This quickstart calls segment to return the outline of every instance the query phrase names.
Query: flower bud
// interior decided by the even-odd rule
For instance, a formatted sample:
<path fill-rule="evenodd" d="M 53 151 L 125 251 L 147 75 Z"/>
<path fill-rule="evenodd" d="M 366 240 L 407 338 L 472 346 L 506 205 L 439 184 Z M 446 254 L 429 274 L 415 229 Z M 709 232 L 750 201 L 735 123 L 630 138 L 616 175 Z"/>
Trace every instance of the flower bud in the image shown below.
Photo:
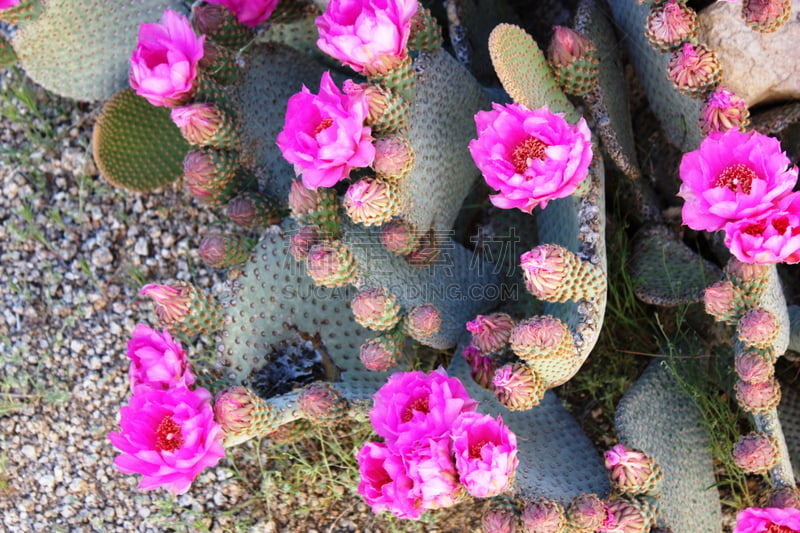
<path fill-rule="evenodd" d="M 219 233 L 214 233 L 207 236 L 201 241 L 198 252 L 201 259 L 209 266 L 213 268 L 223 268 L 244 263 L 249 257 L 253 243 L 242 237 L 234 235 Z"/>
<path fill-rule="evenodd" d="M 697 36 L 698 28 L 697 19 L 695 11 L 683 3 L 676 0 L 669 0 L 661 6 L 652 8 L 651 12 L 647 19 L 645 33 L 651 45 L 663 52 L 680 46 L 683 42 L 692 40 Z"/>
<path fill-rule="evenodd" d="M 791 0 L 744 0 L 742 7 L 742 15 L 746 23 L 754 30 L 764 33 L 770 33 L 774 32 L 790 19 L 791 11 Z"/>
<path fill-rule="evenodd" d="M 347 400 L 329 383 L 318 381 L 305 387 L 300 394 L 298 399 L 298 403 L 304 415 L 314 423 L 323 424 L 328 424 L 341 419 L 347 406 Z"/>
<path fill-rule="evenodd" d="M 314 212 L 319 208 L 321 196 L 317 189 L 309 189 L 303 186 L 301 181 L 295 179 L 291 185 L 288 200 L 289 207 L 294 218 L 300 222 L 303 216 L 308 215 Z"/>
<path fill-rule="evenodd" d="M 379 331 L 391 329 L 398 323 L 401 317 L 399 311 L 400 308 L 395 299 L 385 288 L 368 288 L 359 292 L 354 298 L 351 304 L 351 308 L 355 319 L 359 324 L 366 328 Z"/>
<path fill-rule="evenodd" d="M 254 229 L 255 227 L 266 226 L 279 223 L 282 218 L 278 210 L 271 200 L 257 193 L 249 192 L 245 192 L 231 199 L 228 203 L 228 215 L 232 222 L 238 226 L 247 229 Z"/>
<path fill-rule="evenodd" d="M 724 132 L 734 128 L 742 131 L 749 123 L 749 111 L 744 100 L 733 92 L 724 87 L 720 86 L 710 95 L 701 110 L 700 125 L 704 135 L 714 132 Z"/>
<path fill-rule="evenodd" d="M 440 247 L 432 231 L 420 236 L 417 246 L 406 256 L 406 260 L 409 265 L 413 267 L 424 268 L 429 266 L 435 262 L 439 255 L 440 251 Z"/>
<path fill-rule="evenodd" d="M 356 280 L 355 270 L 356 262 L 351 252 L 345 245 L 338 241 L 332 242 L 322 242 L 313 246 L 309 251 L 307 259 L 307 272 L 317 285 L 333 288 L 346 286 Z"/>
<path fill-rule="evenodd" d="M 713 284 L 706 289 L 704 295 L 704 303 L 706 313 L 710 314 L 718 321 L 727 322 L 732 319 L 735 309 L 734 301 L 735 299 L 735 292 L 734 285 L 728 280 L 723 280 Z"/>
<path fill-rule="evenodd" d="M 734 461 L 741 469 L 747 473 L 760 474 L 765 473 L 777 464 L 779 456 L 778 444 L 777 440 L 774 436 L 763 433 L 752 433 L 740 437 L 733 447 L 733 457 Z"/>
<path fill-rule="evenodd" d="M 605 508 L 606 518 L 602 526 L 598 529 L 598 533 L 647 533 L 650 529 L 646 515 L 636 505 L 625 499 L 619 498 L 609 502 Z"/>
<path fill-rule="evenodd" d="M 438 333 L 442 324 L 441 312 L 432 304 L 425 304 L 414 307 L 407 314 L 404 324 L 408 335 L 418 341 L 422 342 Z"/>
<path fill-rule="evenodd" d="M 512 351 L 519 357 L 527 362 L 531 362 L 536 359 L 547 357 L 553 354 L 564 356 L 574 353 L 574 341 L 566 325 L 560 320 L 551 316 L 535 316 L 522 321 L 514 327 L 510 335 L 510 343 Z"/>
<path fill-rule="evenodd" d="M 398 208 L 396 193 L 392 186 L 377 179 L 364 178 L 350 185 L 344 196 L 343 204 L 347 213 L 354 222 L 369 226 L 380 225 L 390 220 Z"/>
<path fill-rule="evenodd" d="M 203 102 L 198 102 L 182 106 L 173 108 L 170 113 L 172 120 L 180 130 L 184 137 L 189 143 L 202 146 L 210 144 L 216 135 L 222 124 L 223 117 L 221 111 L 212 104 Z"/>
<path fill-rule="evenodd" d="M 626 447 L 621 444 L 617 444 L 604 453 L 605 465 L 609 472 L 609 477 L 612 482 L 622 493 L 634 495 L 639 494 L 655 495 L 660 488 L 663 477 L 663 472 L 653 459 L 641 451 Z"/>
<path fill-rule="evenodd" d="M 774 365 L 758 352 L 754 350 L 749 350 L 745 349 L 738 353 L 735 360 L 735 369 L 741 380 L 753 383 L 758 383 L 770 381 L 774 376 Z"/>
<path fill-rule="evenodd" d="M 473 380 L 480 386 L 485 389 L 492 390 L 492 382 L 494 375 L 494 366 L 491 358 L 484 356 L 475 346 L 469 345 L 462 350 L 462 355 L 470 365 L 470 373 Z"/>
<path fill-rule="evenodd" d="M 230 197 L 230 190 L 239 167 L 238 156 L 233 152 L 211 148 L 200 148 L 189 152 L 184 159 L 184 175 L 187 188 L 194 198 L 204 204 L 215 205 L 225 201 Z"/>
<path fill-rule="evenodd" d="M 290 237 L 289 250 L 290 254 L 298 261 L 306 259 L 312 247 L 320 242 L 319 233 L 316 227 L 312 226 L 303 226 L 295 233 Z"/>
<path fill-rule="evenodd" d="M 178 283 L 174 288 L 166 285 L 149 284 L 144 286 L 141 291 L 141 295 L 151 297 L 154 301 L 154 309 L 162 324 L 166 327 L 171 329 L 175 327 L 189 336 L 199 333 L 207 334 L 221 329 L 223 318 L 221 305 L 210 295 L 186 283 Z"/>
<path fill-rule="evenodd" d="M 769 266 L 755 263 L 747 263 L 740 261 L 733 256 L 727 264 L 725 268 L 725 272 L 732 281 L 747 282 L 762 282 L 767 278 L 769 271 Z"/>
<path fill-rule="evenodd" d="M 515 364 L 508 364 L 496 369 L 492 383 L 495 394 L 499 402 L 512 411 L 520 410 L 526 410 L 538 405 L 544 395 L 546 390 L 541 379 L 524 364 L 517 363 Z"/>
<path fill-rule="evenodd" d="M 359 357 L 361 361 L 367 369 L 375 371 L 386 371 L 397 364 L 397 360 L 400 354 L 401 348 L 400 343 L 395 339 L 387 336 L 385 337 L 378 337 L 367 341 L 361 346 Z"/>
<path fill-rule="evenodd" d="M 780 386 L 774 378 L 768 381 L 757 383 L 752 383 L 744 381 L 737 382 L 736 387 L 736 397 L 739 404 L 744 410 L 750 413 L 764 413 L 773 409 L 779 404 L 781 396 Z"/>
<path fill-rule="evenodd" d="M 580 531 L 589 531 L 593 532 L 600 528 L 604 523 L 607 515 L 604 504 L 596 494 L 583 494 L 574 498 L 568 508 L 567 512 L 569 525 L 574 529 Z"/>
<path fill-rule="evenodd" d="M 375 156 L 372 167 L 379 176 L 388 181 L 395 182 L 407 177 L 413 167 L 415 160 L 413 149 L 410 142 L 405 137 L 398 135 L 389 135 L 379 138 L 375 143 Z"/>
<path fill-rule="evenodd" d="M 381 241 L 384 247 L 392 253 L 399 255 L 406 255 L 412 252 L 419 244 L 419 236 L 415 230 L 406 222 L 402 220 L 394 220 L 385 224 L 381 228 Z"/>
<path fill-rule="evenodd" d="M 248 390 L 242 386 L 235 386 L 218 393 L 215 398 L 213 407 L 216 421 L 221 425 L 225 433 L 241 433 L 249 428 L 251 421 L 251 413 L 253 409 Z"/>
<path fill-rule="evenodd" d="M 765 348 L 774 342 L 777 337 L 779 326 L 777 319 L 771 312 L 763 308 L 755 308 L 747 311 L 739 320 L 737 330 L 737 334 L 740 340 L 747 345 L 756 347 Z"/>
<path fill-rule="evenodd" d="M 168 327 L 173 324 L 182 320 L 189 315 L 192 301 L 191 290 L 189 286 L 185 284 L 179 284 L 175 287 L 166 285 L 148 284 L 141 289 L 141 295 L 149 297 L 153 299 L 155 311 L 160 321 Z"/>
<path fill-rule="evenodd" d="M 523 533 L 560 533 L 564 531 L 567 521 L 564 509 L 556 501 L 540 499 L 534 502 L 529 502 L 525 507 L 520 518 Z"/>
<path fill-rule="evenodd" d="M 716 54 L 701 44 L 695 46 L 688 42 L 684 42 L 682 47 L 672 53 L 667 67 L 669 78 L 680 92 L 690 96 L 697 97 L 712 90 L 717 84 L 721 75 L 721 66 Z"/>
<path fill-rule="evenodd" d="M 539 298 L 547 300 L 554 298 L 560 293 L 560 289 L 567 272 L 567 260 L 562 247 L 555 245 L 540 245 L 520 257 L 524 278 L 528 291 Z"/>
<path fill-rule="evenodd" d="M 486 533 L 514 533 L 516 529 L 516 517 L 511 511 L 500 508 L 494 508 L 489 510 L 484 514 L 482 519 L 483 531 Z"/>
<path fill-rule="evenodd" d="M 792 508 L 800 510 L 800 491 L 797 487 L 786 485 L 778 485 L 769 493 L 767 507 L 787 509 L 792 509 Z"/>
<path fill-rule="evenodd" d="M 472 333 L 472 345 L 477 348 L 484 354 L 502 350 L 508 341 L 514 324 L 513 320 L 507 313 L 494 313 L 490 315 L 479 315 L 473 320 L 466 323 L 466 329 Z"/>
<path fill-rule="evenodd" d="M 581 96 L 586 94 L 596 86 L 599 73 L 599 59 L 597 50 L 594 44 L 583 34 L 567 27 L 555 26 L 553 36 L 547 51 L 547 56 L 559 85 L 569 94 Z"/>

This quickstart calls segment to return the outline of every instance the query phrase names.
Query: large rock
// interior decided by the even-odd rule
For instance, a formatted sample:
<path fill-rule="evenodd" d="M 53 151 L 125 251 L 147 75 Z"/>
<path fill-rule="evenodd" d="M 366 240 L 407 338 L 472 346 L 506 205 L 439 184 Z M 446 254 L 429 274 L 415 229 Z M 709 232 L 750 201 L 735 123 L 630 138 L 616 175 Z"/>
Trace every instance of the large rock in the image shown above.
<path fill-rule="evenodd" d="M 796 52 L 800 41 L 800 20 L 796 15 L 800 10 L 800 0 L 792 0 L 792 15 L 787 23 L 773 33 L 763 34 L 748 28 L 741 15 L 741 2 L 715 2 L 699 14 L 698 19 L 700 26 L 700 41 L 706 44 L 717 53 L 723 67 L 722 84 L 737 93 L 751 106 L 759 103 L 800 99 L 800 55 Z"/>

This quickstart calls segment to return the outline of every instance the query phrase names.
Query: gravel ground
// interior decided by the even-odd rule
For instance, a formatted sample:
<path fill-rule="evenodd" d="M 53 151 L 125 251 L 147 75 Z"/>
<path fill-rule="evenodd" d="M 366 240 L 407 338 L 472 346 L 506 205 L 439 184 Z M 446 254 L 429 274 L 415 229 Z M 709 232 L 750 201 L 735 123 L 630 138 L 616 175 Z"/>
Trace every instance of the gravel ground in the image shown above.
<path fill-rule="evenodd" d="M 480 512 L 470 503 L 433 516 L 430 523 L 405 523 L 375 517 L 359 497 L 329 489 L 330 485 L 292 480 L 293 463 L 273 450 L 248 443 L 237 448 L 215 468 L 203 472 L 188 493 L 173 499 L 165 490 L 137 491 L 138 476 L 120 474 L 112 464 L 116 453 L 106 435 L 117 428 L 119 410 L 129 397 L 125 348 L 131 332 L 139 321 L 157 327 L 149 303 L 137 295 L 142 283 L 184 280 L 212 290 L 221 289 L 225 274 L 205 267 L 195 252 L 206 227 L 223 224 L 212 210 L 197 207 L 179 185 L 146 196 L 112 188 L 98 173 L 90 155 L 90 133 L 98 109 L 76 107 L 38 91 L 35 100 L 45 120 L 0 121 L 0 308 L 0 424 L 0 523 L 5 531 L 226 531 L 285 532 L 474 531 Z M 311 461 L 319 456 L 318 441 L 308 440 L 287 451 Z M 54 126 L 44 147 L 30 141 L 29 125 L 41 130 L 47 122 Z M 204 341 L 194 340 L 189 352 L 203 353 Z M 0 71 L 0 91 L 7 91 L 8 73 Z"/>

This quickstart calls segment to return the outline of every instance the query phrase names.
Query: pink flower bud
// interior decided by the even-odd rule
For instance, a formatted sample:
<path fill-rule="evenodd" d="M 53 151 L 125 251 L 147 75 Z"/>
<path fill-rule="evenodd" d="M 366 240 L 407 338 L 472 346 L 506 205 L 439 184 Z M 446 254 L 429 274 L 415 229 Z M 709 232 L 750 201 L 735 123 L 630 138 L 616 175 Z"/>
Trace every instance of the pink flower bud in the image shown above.
<path fill-rule="evenodd" d="M 549 316 L 535 316 L 522 321 L 514 327 L 509 338 L 512 351 L 523 359 L 546 355 L 566 342 L 571 343 L 571 337 L 566 325 L 558 319 Z"/>
<path fill-rule="evenodd" d="M 514 514 L 507 510 L 499 508 L 489 509 L 483 516 L 482 520 L 483 531 L 486 533 L 515 533 L 516 529 L 516 518 Z"/>
<path fill-rule="evenodd" d="M 340 414 L 341 408 L 346 401 L 342 398 L 340 393 L 334 389 L 330 383 L 321 382 L 317 381 L 307 386 L 302 391 L 298 399 L 298 403 L 305 416 L 315 422 L 324 422 L 336 417 L 337 413 Z"/>
<path fill-rule="evenodd" d="M 220 233 L 215 233 L 205 237 L 201 242 L 198 250 L 198 254 L 201 259 L 207 265 L 214 268 L 220 268 L 225 264 L 228 256 L 227 251 L 227 240 L 226 236 Z"/>
<path fill-rule="evenodd" d="M 594 531 L 600 528 L 605 522 L 607 515 L 604 504 L 596 494 L 582 494 L 573 499 L 568 509 L 569 523 L 576 529 Z"/>
<path fill-rule="evenodd" d="M 216 195 L 213 185 L 216 178 L 217 170 L 212 157 L 206 150 L 191 150 L 186 156 L 184 160 L 184 173 L 186 186 L 192 196 L 202 203 L 211 203 Z"/>
<path fill-rule="evenodd" d="M 780 401 L 781 393 L 779 383 L 774 379 L 765 382 L 753 383 L 742 381 L 737 382 L 736 387 L 736 397 L 739 404 L 745 411 L 752 413 L 764 413 L 776 407 Z"/>
<path fill-rule="evenodd" d="M 717 131 L 722 132 L 732 129 L 742 130 L 749 122 L 749 111 L 744 100 L 733 92 L 724 87 L 720 86 L 710 95 L 701 110 L 700 125 L 704 135 Z"/>
<path fill-rule="evenodd" d="M 440 251 L 440 246 L 432 229 L 430 232 L 420 236 L 417 242 L 417 246 L 406 256 L 407 263 L 413 267 L 424 268 L 434 263 L 439 255 Z"/>
<path fill-rule="evenodd" d="M 375 371 L 386 371 L 397 364 L 396 354 L 395 351 L 386 346 L 380 339 L 371 339 L 361 345 L 359 356 L 361 361 L 367 369 Z"/>
<path fill-rule="evenodd" d="M 265 22 L 273 12 L 278 2 L 277 0 L 207 0 L 208 3 L 222 5 L 235 15 L 239 22 L 251 28 L 253 28 Z"/>
<path fill-rule="evenodd" d="M 646 23 L 646 34 L 651 43 L 664 51 L 674 47 L 685 41 L 689 40 L 696 35 L 698 27 L 694 10 L 690 8 L 683 3 L 676 0 L 668 0 L 664 5 L 652 9 Z"/>
<path fill-rule="evenodd" d="M 432 304 L 424 304 L 416 307 L 410 310 L 406 318 L 406 325 L 409 335 L 416 339 L 424 339 L 432 336 L 439 332 L 442 324 L 441 312 Z"/>
<path fill-rule="evenodd" d="M 791 0 L 743 0 L 742 15 L 746 23 L 754 29 L 763 33 L 772 33 L 782 26 L 789 19 L 791 12 Z"/>
<path fill-rule="evenodd" d="M 293 217 L 296 219 L 314 212 L 319 208 L 320 202 L 320 194 L 314 189 L 309 189 L 303 186 L 300 181 L 294 180 L 291 185 L 289 194 L 288 203 Z"/>
<path fill-rule="evenodd" d="M 636 506 L 627 500 L 621 498 L 610 501 L 606 507 L 605 510 L 607 516 L 603 524 L 597 531 L 599 533 L 645 533 L 649 531 L 649 526 L 647 518 L 643 512 Z"/>
<path fill-rule="evenodd" d="M 667 66 L 669 77 L 678 89 L 685 94 L 694 95 L 702 94 L 714 86 L 721 75 L 721 66 L 715 53 L 701 44 L 695 46 L 686 41 L 681 48 L 672 53 Z"/>
<path fill-rule="evenodd" d="M 473 380 L 480 386 L 486 389 L 492 389 L 492 382 L 494 375 L 494 366 L 491 358 L 482 355 L 480 350 L 470 344 L 462 350 L 462 355 L 470 365 L 470 373 Z"/>
<path fill-rule="evenodd" d="M 749 346 L 765 347 L 774 341 L 777 336 L 779 325 L 775 316 L 770 312 L 763 308 L 755 308 L 747 311 L 739 320 L 737 329 L 737 333 L 740 340 Z"/>
<path fill-rule="evenodd" d="M 190 312 L 190 307 L 192 302 L 191 289 L 188 285 L 183 284 L 179 284 L 175 287 L 164 285 L 152 284 L 148 284 L 142 287 L 140 295 L 147 296 L 153 299 L 155 311 L 161 322 L 168 326 L 176 322 L 183 320 Z"/>
<path fill-rule="evenodd" d="M 544 396 L 545 389 L 541 379 L 524 364 L 517 363 L 515 364 L 508 364 L 496 369 L 492 382 L 495 394 L 499 402 L 511 410 L 527 410 L 538 404 Z"/>
<path fill-rule="evenodd" d="M 330 287 L 337 287 L 344 286 L 354 280 L 355 263 L 351 253 L 345 246 L 338 242 L 332 243 L 324 241 L 311 247 L 307 259 L 307 272 L 318 285 Z"/>
<path fill-rule="evenodd" d="M 180 130 L 184 137 L 189 143 L 197 145 L 205 145 L 210 143 L 218 133 L 223 121 L 222 113 L 217 107 L 209 103 L 200 102 L 189 104 L 185 106 L 172 108 L 170 115 L 173 121 Z"/>
<path fill-rule="evenodd" d="M 391 219 L 397 206 L 394 192 L 389 185 L 377 179 L 364 178 L 350 185 L 343 199 L 343 204 L 347 213 L 354 222 L 369 226 L 381 225 Z"/>
<path fill-rule="evenodd" d="M 609 471 L 609 477 L 612 482 L 623 493 L 633 494 L 654 492 L 663 477 L 661 470 L 654 462 L 654 460 L 641 451 L 626 447 L 621 444 L 617 444 L 604 453 L 606 467 Z"/>
<path fill-rule="evenodd" d="M 769 381 L 774 377 L 774 365 L 763 356 L 756 351 L 750 350 L 744 350 L 736 356 L 735 363 L 735 369 L 741 380 L 753 383 L 757 383 Z"/>
<path fill-rule="evenodd" d="M 381 226 L 381 242 L 386 249 L 391 252 L 400 255 L 404 255 L 410 253 L 417 245 L 419 241 L 419 237 L 409 224 L 401 220 L 395 220 Z"/>
<path fill-rule="evenodd" d="M 238 226 L 245 228 L 252 228 L 257 222 L 258 218 L 258 214 L 256 202 L 252 197 L 241 195 L 230 200 L 228 204 L 228 215 L 232 222 Z"/>
<path fill-rule="evenodd" d="M 466 323 L 466 329 L 472 333 L 472 345 L 485 354 L 501 350 L 508 341 L 514 324 L 513 320 L 508 314 L 502 313 L 495 313 L 487 316 L 479 315 L 473 320 Z"/>
<path fill-rule="evenodd" d="M 760 474 L 765 473 L 776 465 L 778 461 L 778 443 L 774 436 L 768 435 L 764 433 L 752 433 L 744 436 L 741 436 L 733 448 L 733 458 L 735 463 L 743 470 L 748 473 Z"/>
<path fill-rule="evenodd" d="M 728 276 L 742 282 L 757 282 L 763 280 L 768 275 L 769 269 L 769 265 L 765 265 L 756 263 L 746 263 L 732 257 L 726 265 L 725 270 Z M 786 175 L 786 178 L 781 180 L 781 183 L 773 183 L 772 186 L 776 187 L 780 187 L 781 190 L 785 189 L 784 183 L 791 182 L 791 176 Z M 794 179 L 796 182 L 796 174 Z"/>
<path fill-rule="evenodd" d="M 534 502 L 529 502 L 525 507 L 520 518 L 522 528 L 525 533 L 561 533 L 566 527 L 567 521 L 564 509 L 556 501 L 541 499 Z"/>
<path fill-rule="evenodd" d="M 379 176 L 384 176 L 390 179 L 401 179 L 409 174 L 414 164 L 415 159 L 413 149 L 410 143 L 406 138 L 395 135 L 383 137 L 376 141 L 375 146 L 376 152 L 372 167 Z"/>
<path fill-rule="evenodd" d="M 726 320 L 731 317 L 734 310 L 734 306 L 735 290 L 733 284 L 728 280 L 723 280 L 713 284 L 706 289 L 704 295 L 704 299 L 705 311 L 716 319 L 721 321 Z"/>
<path fill-rule="evenodd" d="M 253 407 L 249 394 L 246 388 L 241 386 L 235 386 L 218 393 L 214 401 L 214 414 L 217 421 L 222 427 L 226 433 L 234 432 L 235 433 L 244 431 L 249 428 L 251 421 L 251 414 Z"/>
<path fill-rule="evenodd" d="M 200 34 L 213 35 L 219 32 L 223 27 L 226 17 L 226 9 L 221 6 L 206 3 L 195 5 L 192 10 L 192 23 Z"/>
<path fill-rule="evenodd" d="M 354 298 L 351 304 L 351 308 L 356 321 L 364 327 L 375 330 L 386 330 L 390 329 L 396 325 L 400 319 L 399 306 L 396 302 L 395 298 L 384 288 L 368 288 L 359 292 Z"/>
<path fill-rule="evenodd" d="M 562 248 L 558 245 L 546 244 L 536 247 L 520 257 L 523 274 L 528 291 L 535 296 L 542 299 L 547 299 L 555 296 L 561 287 L 566 274 L 567 262 Z"/>
<path fill-rule="evenodd" d="M 767 507 L 786 509 L 791 509 L 800 510 L 800 490 L 799 488 L 787 485 L 778 485 L 769 493 Z"/>
<path fill-rule="evenodd" d="M 559 26 L 553 26 L 554 33 L 547 51 L 548 59 L 550 63 L 561 66 L 567 66 L 577 59 L 582 58 L 593 45 L 586 36 L 581 33 L 567 27 Z"/>
<path fill-rule="evenodd" d="M 391 98 L 391 93 L 386 89 L 378 85 L 365 83 L 363 84 L 358 84 L 348 79 L 343 84 L 343 92 L 348 95 L 362 97 L 366 99 L 368 110 L 366 121 L 367 124 L 373 124 L 380 120 L 389 107 Z"/>
<path fill-rule="evenodd" d="M 305 226 L 301 228 L 291 237 L 289 245 L 289 252 L 298 262 L 307 258 L 311 248 L 320 242 L 318 230 L 313 226 Z"/>

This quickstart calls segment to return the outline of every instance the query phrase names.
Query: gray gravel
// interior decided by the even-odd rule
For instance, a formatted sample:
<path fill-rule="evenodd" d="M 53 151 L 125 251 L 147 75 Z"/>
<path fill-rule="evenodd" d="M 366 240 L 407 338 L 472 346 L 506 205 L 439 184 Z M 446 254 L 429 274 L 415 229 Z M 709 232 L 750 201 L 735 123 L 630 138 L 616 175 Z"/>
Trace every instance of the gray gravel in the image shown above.
<path fill-rule="evenodd" d="M 98 109 L 76 107 L 38 92 L 38 107 L 56 130 L 53 145 L 42 148 L 30 142 L 25 127 L 0 118 L 0 316 L 0 519 L 4 531 L 218 531 L 291 532 L 388 531 L 472 531 L 477 525 L 477 510 L 463 505 L 431 518 L 433 523 L 406 523 L 374 517 L 358 496 L 334 493 L 318 483 L 297 494 L 285 480 L 292 470 L 272 477 L 269 465 L 286 469 L 287 462 L 261 451 L 266 475 L 257 467 L 259 453 L 252 442 L 240 446 L 216 467 L 201 474 L 188 493 L 174 499 L 165 491 L 137 491 L 138 476 L 120 474 L 112 464 L 116 453 L 106 435 L 117 428 L 119 408 L 128 400 L 126 342 L 139 321 L 157 327 L 150 304 L 137 295 L 142 283 L 185 280 L 215 292 L 223 288 L 224 273 L 205 268 L 195 252 L 206 229 L 223 223 L 214 211 L 197 206 L 179 185 L 149 195 L 135 194 L 113 188 L 99 176 L 89 153 L 91 128 Z M 209 350 L 208 340 L 193 340 L 188 349 L 195 356 Z M 313 441 L 299 444 L 302 452 L 312 453 Z"/>

